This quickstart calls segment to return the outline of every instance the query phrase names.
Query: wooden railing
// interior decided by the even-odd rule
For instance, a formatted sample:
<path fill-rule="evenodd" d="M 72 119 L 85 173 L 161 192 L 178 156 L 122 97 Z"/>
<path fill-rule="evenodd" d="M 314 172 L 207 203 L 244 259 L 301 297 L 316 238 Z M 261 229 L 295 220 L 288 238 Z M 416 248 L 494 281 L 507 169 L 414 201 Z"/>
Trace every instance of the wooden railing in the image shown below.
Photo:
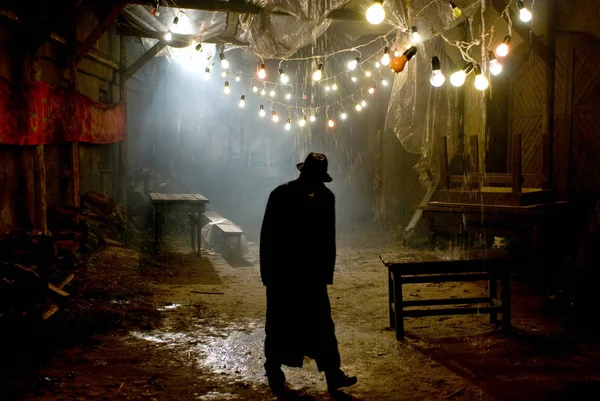
<path fill-rule="evenodd" d="M 538 184 L 543 188 L 549 188 L 548 177 L 544 174 L 522 174 L 521 143 L 521 135 L 516 134 L 512 136 L 511 157 L 512 172 L 508 173 L 479 173 L 479 160 L 478 137 L 475 135 L 471 136 L 469 145 L 470 149 L 471 163 L 470 162 L 471 171 L 460 175 L 450 175 L 448 169 L 448 158 L 447 137 L 443 137 L 440 146 L 440 174 L 441 178 L 440 189 L 445 190 L 452 188 L 452 184 L 461 184 L 465 187 L 473 189 L 490 184 L 503 185 L 512 187 L 512 193 L 519 194 L 522 192 L 522 186 L 525 181 Z M 543 147 L 545 156 L 547 148 L 549 143 L 548 138 L 544 136 Z M 544 165 L 548 164 L 545 157 L 544 158 Z"/>

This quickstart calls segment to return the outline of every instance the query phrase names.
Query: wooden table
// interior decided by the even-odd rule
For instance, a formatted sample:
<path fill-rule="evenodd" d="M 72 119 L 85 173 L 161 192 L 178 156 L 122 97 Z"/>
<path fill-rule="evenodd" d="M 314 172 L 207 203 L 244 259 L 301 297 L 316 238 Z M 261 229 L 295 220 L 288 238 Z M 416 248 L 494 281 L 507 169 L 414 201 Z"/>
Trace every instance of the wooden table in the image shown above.
<path fill-rule="evenodd" d="M 176 206 L 186 206 L 192 209 L 196 215 L 195 220 L 200 222 L 200 214 L 205 213 L 205 205 L 210 202 L 207 198 L 200 194 L 176 194 L 150 193 L 150 198 L 154 208 L 155 216 L 155 245 L 157 252 L 161 252 L 163 240 L 165 215 L 168 208 Z M 197 248 L 196 252 L 197 256 L 201 256 L 201 224 L 192 225 L 192 238 L 194 238 L 194 231 L 196 226 L 197 232 Z M 192 241 L 192 248 L 194 248 L 194 241 Z"/>
<path fill-rule="evenodd" d="M 490 314 L 490 321 L 494 324 L 499 324 L 498 313 L 502 314 L 502 328 L 509 328 L 511 324 L 510 315 L 511 311 L 510 284 L 511 258 L 504 252 L 471 251 L 454 254 L 427 252 L 414 252 L 395 255 L 380 255 L 380 259 L 388 269 L 388 283 L 390 327 L 396 330 L 396 337 L 398 341 L 404 339 L 404 318 L 443 315 L 484 314 Z M 407 284 L 453 282 L 465 282 L 469 281 L 489 281 L 489 297 L 456 298 L 415 300 L 404 301 L 403 297 L 402 286 Z M 469 307 L 427 308 L 404 310 L 408 307 L 453 305 L 469 304 Z M 501 284 L 501 295 L 498 299 L 498 280 Z M 477 304 L 486 304 L 483 306 L 472 306 Z"/>

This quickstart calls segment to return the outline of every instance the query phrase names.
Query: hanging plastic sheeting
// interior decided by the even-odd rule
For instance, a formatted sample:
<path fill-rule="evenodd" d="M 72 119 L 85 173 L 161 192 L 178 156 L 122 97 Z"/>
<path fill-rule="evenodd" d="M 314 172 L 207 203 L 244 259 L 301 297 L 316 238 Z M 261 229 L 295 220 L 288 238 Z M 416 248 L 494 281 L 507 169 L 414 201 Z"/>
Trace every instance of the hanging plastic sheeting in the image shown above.
<path fill-rule="evenodd" d="M 392 130 L 403 146 L 408 152 L 421 155 L 419 162 L 415 167 L 419 175 L 420 180 L 425 189 L 429 190 L 439 182 L 439 164 L 437 148 L 440 137 L 458 138 L 459 130 L 457 90 L 449 84 L 449 75 L 457 68 L 445 52 L 448 47 L 442 38 L 433 34 L 447 32 L 468 17 L 476 12 L 480 4 L 479 0 L 454 1 L 463 10 L 463 16 L 457 19 L 453 15 L 447 2 L 432 2 L 428 0 L 411 0 L 412 8 L 408 9 L 403 5 L 399 5 L 393 12 L 391 18 L 401 25 L 408 27 L 416 26 L 423 42 L 411 44 L 409 34 L 404 32 L 398 34 L 397 43 L 403 43 L 405 48 L 412 45 L 416 46 L 418 50 L 417 54 L 407 65 L 406 69 L 395 77 L 386 120 L 386 130 Z M 436 55 L 440 60 L 442 69 L 447 81 L 442 87 L 436 88 L 430 84 L 431 71 L 431 60 Z M 453 144 L 449 142 L 449 152 L 452 153 Z M 408 19 L 408 10 L 412 18 Z"/>
<path fill-rule="evenodd" d="M 150 14 L 149 7 L 140 5 L 128 5 L 125 9 L 123 15 L 133 27 L 149 31 L 156 31 L 165 33 L 170 30 L 173 33 L 185 35 L 189 35 L 194 38 L 196 43 L 201 43 L 216 36 L 221 35 L 225 30 L 227 23 L 227 13 L 174 8 L 175 7 L 161 7 L 159 16 L 157 17 Z M 178 48 L 170 46 L 166 46 L 159 54 L 175 57 L 189 57 L 189 48 Z M 156 39 L 141 38 L 145 48 L 149 49 L 156 43 Z M 178 24 L 173 24 L 174 18 L 178 16 Z"/>
<path fill-rule="evenodd" d="M 289 57 L 302 47 L 313 43 L 327 31 L 332 21 L 326 17 L 333 10 L 340 8 L 351 0 L 321 0 L 317 1 L 311 0 L 263 0 L 252 2 L 263 9 L 259 15 L 242 15 L 240 20 L 243 31 L 240 38 L 249 42 L 254 53 L 264 59 L 281 59 Z"/>

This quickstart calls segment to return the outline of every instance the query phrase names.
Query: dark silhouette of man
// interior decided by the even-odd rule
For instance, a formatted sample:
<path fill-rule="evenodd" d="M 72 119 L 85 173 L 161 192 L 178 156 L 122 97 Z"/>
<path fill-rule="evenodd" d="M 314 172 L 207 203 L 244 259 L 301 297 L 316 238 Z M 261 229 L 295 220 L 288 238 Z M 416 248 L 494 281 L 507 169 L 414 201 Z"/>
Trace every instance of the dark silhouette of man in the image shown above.
<path fill-rule="evenodd" d="M 285 379 L 281 366 L 302 367 L 304 356 L 315 359 L 319 371 L 325 372 L 329 392 L 355 384 L 356 377 L 347 377 L 340 368 L 340 358 L 326 285 L 332 285 L 336 253 L 335 226 L 335 196 L 323 183 L 333 181 L 327 172 L 328 162 L 325 155 L 311 152 L 304 162 L 297 165 L 300 172 L 300 178 L 277 187 L 270 195 L 261 229 L 260 248 L 260 264 L 262 281 L 266 288 L 267 302 L 265 352 L 266 361 L 265 367 L 269 385 L 276 392 L 284 389 Z"/>

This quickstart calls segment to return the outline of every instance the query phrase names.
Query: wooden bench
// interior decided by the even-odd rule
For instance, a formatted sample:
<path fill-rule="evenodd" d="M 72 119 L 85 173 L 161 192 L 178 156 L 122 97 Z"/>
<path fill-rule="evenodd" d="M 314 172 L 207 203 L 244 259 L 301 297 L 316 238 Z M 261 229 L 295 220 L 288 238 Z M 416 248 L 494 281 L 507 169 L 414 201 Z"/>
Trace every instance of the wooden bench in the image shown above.
<path fill-rule="evenodd" d="M 472 251 L 450 256 L 438 253 L 426 252 L 415 252 L 398 255 L 379 255 L 382 262 L 388 269 L 389 312 L 390 327 L 396 330 L 396 337 L 398 341 L 404 339 L 404 318 L 445 315 L 490 314 L 490 321 L 494 324 L 501 324 L 505 330 L 511 327 L 510 316 L 511 312 L 510 281 L 511 259 L 505 252 L 494 252 Z M 454 298 L 417 300 L 403 300 L 403 284 L 455 282 L 466 282 L 469 281 L 489 281 L 489 297 Z M 468 307 L 404 309 L 413 307 L 457 305 L 468 304 Z M 498 280 L 501 284 L 501 295 L 498 299 Z M 498 313 L 502 313 L 502 321 L 498 321 Z"/>
<path fill-rule="evenodd" d="M 241 238 L 244 232 L 237 226 L 216 212 L 212 211 L 208 211 L 202 214 L 202 225 L 204 226 L 209 224 L 215 226 L 219 233 L 222 241 L 221 245 L 226 256 L 233 255 L 240 255 L 242 249 Z"/>

